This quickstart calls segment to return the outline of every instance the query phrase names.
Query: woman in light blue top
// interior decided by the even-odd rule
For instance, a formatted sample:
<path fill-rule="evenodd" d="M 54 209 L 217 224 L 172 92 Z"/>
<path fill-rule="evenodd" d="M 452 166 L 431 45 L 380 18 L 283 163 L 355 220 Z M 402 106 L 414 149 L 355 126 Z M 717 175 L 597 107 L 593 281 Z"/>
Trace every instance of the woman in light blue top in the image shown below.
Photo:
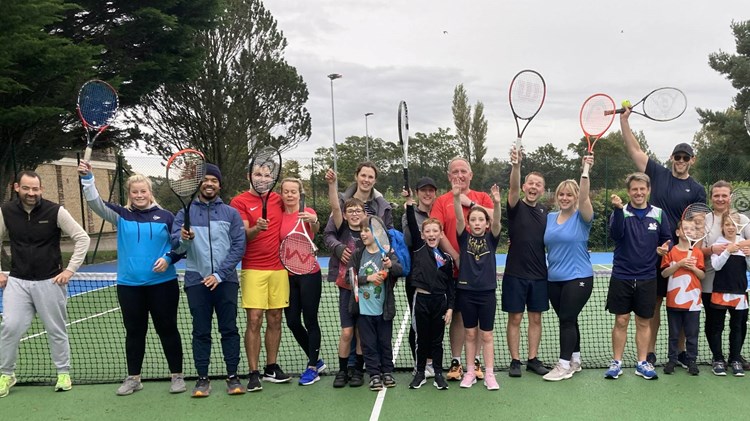
<path fill-rule="evenodd" d="M 555 200 L 558 211 L 549 213 L 544 239 L 548 254 L 548 293 L 550 301 L 559 319 L 560 333 L 560 355 L 558 364 L 543 379 L 550 381 L 557 381 L 571 378 L 574 373 L 581 370 L 580 342 L 580 332 L 578 324 L 578 316 L 591 295 L 593 287 L 593 272 L 588 252 L 588 240 L 594 214 L 589 194 L 589 177 L 582 175 L 579 184 L 574 180 L 565 180 L 558 185 L 555 194 Z M 583 161 L 593 165 L 593 156 L 587 156 Z"/>

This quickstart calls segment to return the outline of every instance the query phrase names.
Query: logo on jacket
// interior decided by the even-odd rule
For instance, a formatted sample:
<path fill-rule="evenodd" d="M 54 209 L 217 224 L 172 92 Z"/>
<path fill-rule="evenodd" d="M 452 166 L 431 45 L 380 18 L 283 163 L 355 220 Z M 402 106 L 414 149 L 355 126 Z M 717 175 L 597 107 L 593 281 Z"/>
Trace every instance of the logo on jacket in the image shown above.
<path fill-rule="evenodd" d="M 158 215 L 154 215 L 152 219 L 153 219 L 154 221 L 159 220 L 162 218 Z"/>
<path fill-rule="evenodd" d="M 650 224 L 649 222 L 648 230 L 651 231 L 657 231 L 658 229 L 657 223 L 655 222 L 651 222 Z"/>

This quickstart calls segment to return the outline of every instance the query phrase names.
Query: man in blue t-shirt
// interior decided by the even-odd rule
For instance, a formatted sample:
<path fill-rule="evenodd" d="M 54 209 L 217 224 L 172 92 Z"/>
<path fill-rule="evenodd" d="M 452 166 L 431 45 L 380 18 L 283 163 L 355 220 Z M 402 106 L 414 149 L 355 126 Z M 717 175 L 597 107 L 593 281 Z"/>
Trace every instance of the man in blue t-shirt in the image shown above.
<path fill-rule="evenodd" d="M 629 125 L 628 119 L 631 113 L 629 109 L 620 116 L 620 123 L 626 150 L 628 154 L 635 164 L 638 171 L 643 172 L 650 177 L 651 185 L 650 203 L 662 209 L 665 214 L 671 228 L 672 244 L 676 244 L 680 240 L 675 237 L 675 228 L 681 217 L 682 213 L 687 206 L 693 203 L 707 203 L 706 189 L 689 175 L 689 169 L 695 162 L 695 155 L 691 146 L 686 143 L 679 143 L 674 149 L 670 157 L 671 165 L 671 170 L 650 159 L 646 153 L 641 150 L 640 146 Z M 651 320 L 651 336 L 649 340 L 647 360 L 653 365 L 656 361 L 655 346 L 660 323 L 660 314 L 661 306 L 667 290 L 667 280 L 661 276 L 661 269 L 657 266 L 657 295 L 654 316 Z M 684 334 L 680 334 L 680 352 L 678 361 L 687 369 L 687 361 Z M 658 258 L 656 266 L 661 262 Z"/>

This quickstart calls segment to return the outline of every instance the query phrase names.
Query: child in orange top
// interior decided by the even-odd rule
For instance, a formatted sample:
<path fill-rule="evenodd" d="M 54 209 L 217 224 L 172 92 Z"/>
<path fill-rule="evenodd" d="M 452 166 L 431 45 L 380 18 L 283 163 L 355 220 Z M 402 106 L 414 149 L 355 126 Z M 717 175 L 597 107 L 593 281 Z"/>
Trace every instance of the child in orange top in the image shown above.
<path fill-rule="evenodd" d="M 679 333 L 684 330 L 686 341 L 686 348 L 688 363 L 688 372 L 693 375 L 699 375 L 699 370 L 696 363 L 698 346 L 700 311 L 703 306 L 701 299 L 701 285 L 700 281 L 705 275 L 704 270 L 704 258 L 699 246 L 691 250 L 684 232 L 697 229 L 694 222 L 684 221 L 678 221 L 676 232 L 680 242 L 662 257 L 662 276 L 668 279 L 668 284 L 666 301 L 669 330 L 669 360 L 664 367 L 664 374 L 672 374 L 677 364 Z"/>

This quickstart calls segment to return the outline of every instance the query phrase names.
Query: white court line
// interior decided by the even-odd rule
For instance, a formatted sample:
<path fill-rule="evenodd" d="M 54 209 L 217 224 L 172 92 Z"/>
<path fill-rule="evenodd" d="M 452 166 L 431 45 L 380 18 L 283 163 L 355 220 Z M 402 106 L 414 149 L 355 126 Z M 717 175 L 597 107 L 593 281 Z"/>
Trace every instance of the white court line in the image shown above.
<path fill-rule="evenodd" d="M 397 359 L 406 329 L 409 324 L 409 318 L 410 314 L 408 311 L 404 311 L 404 316 L 401 323 L 397 337 L 397 339 L 393 347 L 393 360 L 394 366 Z M 378 421 L 387 390 L 384 386 L 383 389 L 379 391 L 369 419 L 371 421 Z"/>
<path fill-rule="evenodd" d="M 74 321 L 66 324 L 66 327 L 86 321 L 90 319 L 108 314 L 120 310 L 120 306 L 112 309 L 99 313 L 80 319 Z M 48 333 L 46 330 L 23 338 L 19 341 L 21 342 L 41 336 Z"/>

